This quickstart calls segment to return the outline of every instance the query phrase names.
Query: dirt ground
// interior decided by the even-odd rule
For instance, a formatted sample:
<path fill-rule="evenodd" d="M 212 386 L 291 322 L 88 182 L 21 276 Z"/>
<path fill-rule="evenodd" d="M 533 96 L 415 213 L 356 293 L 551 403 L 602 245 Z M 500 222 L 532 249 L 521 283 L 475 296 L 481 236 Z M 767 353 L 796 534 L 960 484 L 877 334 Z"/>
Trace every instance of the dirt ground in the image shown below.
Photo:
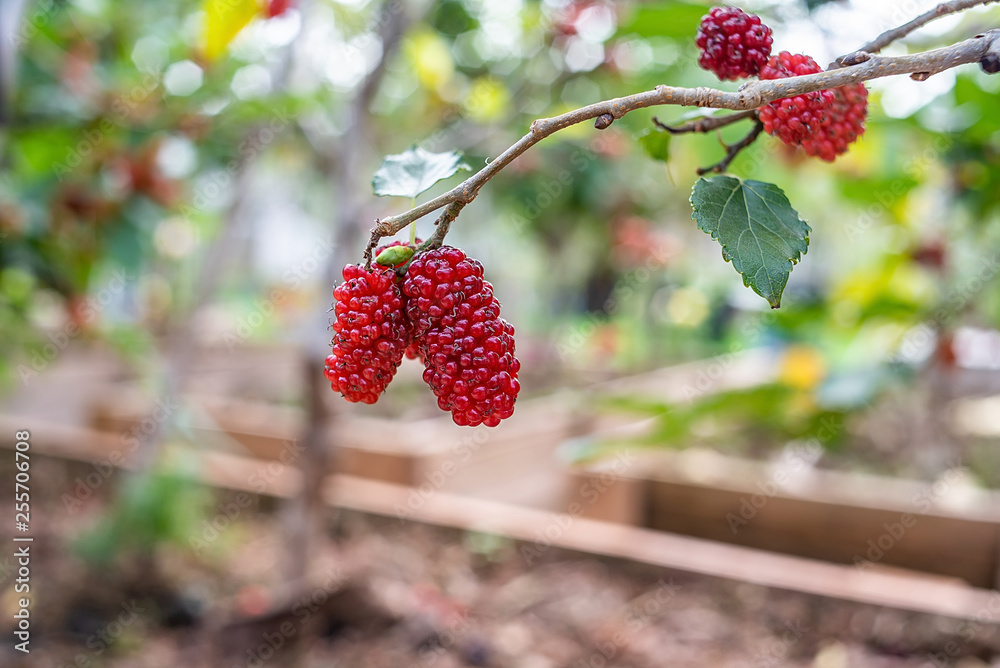
<path fill-rule="evenodd" d="M 4 644 L 0 651 L 0 665 L 21 668 L 219 666 L 387 667 L 516 666 L 530 668 L 575 668 L 687 666 L 786 666 L 845 667 L 1000 666 L 1000 630 L 997 626 L 883 609 L 669 571 L 639 564 L 553 550 L 538 555 L 503 537 L 458 531 L 349 512 L 330 512 L 308 583 L 294 592 L 282 586 L 284 568 L 293 549 L 285 539 L 283 507 L 273 499 L 201 490 L 218 531 L 196 520 L 176 540 L 117 550 L 113 560 L 101 566 L 80 556 L 80 538 L 92 532 L 121 481 L 116 472 L 81 506 L 68 507 L 65 495 L 89 465 L 39 457 L 33 469 L 38 491 L 33 500 L 32 619 L 31 654 L 13 651 L 11 620 L 16 606 L 10 562 L 2 562 Z M 999 596 L 990 619 L 1000 620 Z M 5 464 L 5 480 L 14 472 Z"/>

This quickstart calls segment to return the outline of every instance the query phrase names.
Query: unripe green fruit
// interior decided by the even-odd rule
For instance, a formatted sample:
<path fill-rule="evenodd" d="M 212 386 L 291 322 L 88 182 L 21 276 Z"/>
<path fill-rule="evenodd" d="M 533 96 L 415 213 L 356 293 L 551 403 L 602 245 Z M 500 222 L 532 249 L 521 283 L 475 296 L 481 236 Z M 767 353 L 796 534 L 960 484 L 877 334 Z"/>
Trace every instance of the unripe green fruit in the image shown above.
<path fill-rule="evenodd" d="M 401 246 L 390 246 L 379 253 L 375 260 L 378 265 L 389 267 L 393 267 L 410 259 L 414 255 L 414 250 L 408 246 L 399 245 Z"/>

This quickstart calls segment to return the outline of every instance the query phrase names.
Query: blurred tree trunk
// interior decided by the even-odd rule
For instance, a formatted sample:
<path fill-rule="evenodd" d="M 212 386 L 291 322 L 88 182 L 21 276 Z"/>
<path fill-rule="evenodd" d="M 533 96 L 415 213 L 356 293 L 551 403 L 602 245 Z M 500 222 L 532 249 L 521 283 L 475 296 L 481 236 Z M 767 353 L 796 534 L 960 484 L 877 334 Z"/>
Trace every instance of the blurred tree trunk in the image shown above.
<path fill-rule="evenodd" d="M 4 125 L 10 122 L 12 107 L 12 101 L 16 87 L 17 53 L 23 39 L 22 34 L 25 29 L 23 13 L 26 0 L 4 0 L 0 5 L 0 125 Z"/>
<path fill-rule="evenodd" d="M 337 140 L 318 145 L 320 163 L 326 166 L 333 185 L 334 211 L 331 220 L 335 245 L 323 275 L 327 285 L 333 285 L 339 277 L 339 269 L 348 262 L 358 260 L 362 247 L 361 241 L 373 220 L 366 214 L 369 186 L 368 168 L 373 162 L 370 107 L 382 81 L 387 61 L 393 56 L 410 21 L 406 3 L 387 3 L 377 12 L 383 49 L 380 61 L 366 78 L 351 105 L 349 126 Z M 284 513 L 288 552 L 286 575 L 295 597 L 307 593 L 309 570 L 318 537 L 322 535 L 325 510 L 323 500 L 324 481 L 335 470 L 336 444 L 328 439 L 333 417 L 327 409 L 326 401 L 330 392 L 329 385 L 323 375 L 324 361 L 329 352 L 329 312 L 317 313 L 315 336 L 310 335 L 303 350 L 302 381 L 307 418 L 302 437 L 302 453 L 299 462 L 303 487 L 297 497 L 289 501 Z"/>

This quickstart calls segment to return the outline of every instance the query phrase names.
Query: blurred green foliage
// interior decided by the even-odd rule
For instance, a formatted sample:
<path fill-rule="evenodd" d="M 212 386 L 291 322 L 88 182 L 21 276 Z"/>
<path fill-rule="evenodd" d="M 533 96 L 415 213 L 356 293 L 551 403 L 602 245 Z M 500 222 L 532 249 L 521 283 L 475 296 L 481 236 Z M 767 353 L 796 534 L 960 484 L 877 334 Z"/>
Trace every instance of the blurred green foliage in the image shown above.
<path fill-rule="evenodd" d="M 82 557 L 94 565 L 106 565 L 119 558 L 129 555 L 151 555 L 158 547 L 169 544 L 184 551 L 190 548 L 193 537 L 201 537 L 202 527 L 198 524 L 206 518 L 212 494 L 185 475 L 175 472 L 166 472 L 130 477 L 124 485 L 120 497 L 111 510 L 77 538 L 74 548 Z"/>
<path fill-rule="evenodd" d="M 449 239 L 481 258 L 522 338 L 534 340 L 533 367 L 610 374 L 762 345 L 803 344 L 821 356 L 830 377 L 881 369 L 916 325 L 947 331 L 963 324 L 1000 326 L 1000 300 L 994 274 L 977 283 L 1000 240 L 1000 118 L 995 111 L 1000 79 L 966 66 L 921 84 L 907 80 L 873 83 L 868 131 L 861 142 L 832 165 L 808 159 L 765 136 L 732 163 L 734 175 L 778 184 L 812 229 L 810 249 L 789 280 L 780 311 L 770 312 L 746 288 L 690 217 L 689 197 L 695 169 L 720 159 L 719 137 L 731 142 L 747 131 L 741 123 L 711 135 L 668 138 L 649 132 L 653 111 L 632 113 L 599 133 L 587 124 L 566 129 L 529 151 L 490 183 L 454 224 Z M 342 257 L 360 259 L 366 220 L 344 234 L 330 228 L 344 191 L 330 185 L 345 157 L 329 148 L 354 130 L 350 106 L 383 52 L 379 33 L 403 4 L 318 0 L 275 18 L 256 17 L 215 59 L 205 56 L 203 1 L 117 3 L 81 0 L 48 5 L 41 15 L 26 13 L 13 38 L 18 43 L 16 80 L 4 81 L 10 121 L 0 129 L 0 371 L 10 380 L 43 349 L 53 331 L 119 342 L 138 359 L 154 350 L 170 318 L 190 305 L 195 280 L 235 196 L 269 207 L 251 233 L 266 251 L 296 237 L 313 246 L 317 228 L 353 245 Z M 516 141 L 536 118 L 666 83 L 684 86 L 720 85 L 697 66 L 693 35 L 709 2 L 512 2 L 446 0 L 410 17 L 399 49 L 390 57 L 366 118 L 371 131 L 351 165 L 358 189 L 365 188 L 383 157 L 417 145 L 433 153 L 463 150 L 474 169 Z M 275 278 L 250 248 L 226 274 L 215 325 L 229 332 L 273 289 L 291 295 L 291 305 L 250 337 L 288 339 L 296 313 L 325 310 L 329 288 L 316 271 L 300 282 Z M 844 2 L 757 2 L 779 49 L 811 38 L 820 60 L 874 35 L 876 21 L 858 23 L 868 10 Z M 992 7 L 913 38 L 920 49 L 950 43 L 997 23 L 1000 13 Z M 743 415 L 752 401 L 783 401 L 773 388 L 713 408 Z M 392 197 L 374 205 L 382 216 L 400 213 L 410 202 Z M 654 112 L 670 124 L 702 113 L 664 107 Z M 761 417 L 771 434 L 807 433 L 808 423 L 780 426 Z M 865 25 L 848 36 L 823 33 L 822 26 Z M 106 297 L 116 271 L 126 271 L 130 280 Z M 454 177 L 431 188 L 430 197 L 457 182 Z M 249 193 L 236 188 L 241 178 L 252 181 Z"/>
<path fill-rule="evenodd" d="M 734 453 L 764 455 L 773 452 L 777 443 L 813 439 L 825 449 L 834 450 L 844 442 L 845 412 L 813 406 L 801 392 L 785 384 L 769 383 L 758 387 L 720 392 L 685 406 L 643 401 L 635 398 L 609 398 L 605 404 L 609 409 L 633 411 L 657 416 L 655 427 L 637 441 L 641 444 L 674 448 L 711 447 Z"/>

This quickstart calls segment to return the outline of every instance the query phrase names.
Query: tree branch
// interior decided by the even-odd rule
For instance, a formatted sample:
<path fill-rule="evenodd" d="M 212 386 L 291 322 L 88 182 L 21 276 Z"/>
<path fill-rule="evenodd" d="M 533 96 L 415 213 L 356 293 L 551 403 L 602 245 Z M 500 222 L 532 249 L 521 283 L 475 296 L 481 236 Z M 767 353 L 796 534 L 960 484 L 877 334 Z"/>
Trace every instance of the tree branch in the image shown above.
<path fill-rule="evenodd" d="M 976 6 L 990 4 L 999 0 L 950 0 L 939 4 L 934 8 L 898 27 L 884 32 L 857 50 L 874 54 L 879 52 L 891 43 L 906 36 L 917 29 L 934 20 L 950 14 L 965 10 Z"/>
<path fill-rule="evenodd" d="M 654 116 L 651 121 L 659 128 L 673 134 L 698 133 L 706 133 L 729 125 L 744 119 L 753 118 L 756 116 L 756 110 L 749 110 L 721 116 L 717 116 L 700 119 L 676 126 L 670 126 L 663 123 Z"/>
<path fill-rule="evenodd" d="M 1000 39 L 993 39 L 990 46 L 980 61 L 980 65 L 983 71 L 989 74 L 995 74 L 1000 72 Z"/>
<path fill-rule="evenodd" d="M 535 120 L 531 125 L 530 131 L 481 170 L 451 190 L 401 214 L 380 220 L 372 230 L 372 240 L 377 243 L 380 238 L 393 235 L 423 216 L 452 203 L 469 204 L 484 185 L 511 162 L 543 139 L 567 127 L 606 115 L 618 120 L 629 112 L 654 106 L 669 105 L 704 107 L 742 111 L 750 111 L 779 99 L 895 75 L 919 73 L 935 74 L 961 65 L 980 62 L 1000 40 L 1000 29 L 995 29 L 947 47 L 909 55 L 890 57 L 874 54 L 858 64 L 818 73 L 781 79 L 751 81 L 733 93 L 705 87 L 684 88 L 661 85 L 652 90 L 596 103 L 555 117 Z"/>
<path fill-rule="evenodd" d="M 730 145 L 723 144 L 726 149 L 726 154 L 724 158 L 717 163 L 708 167 L 698 168 L 696 171 L 699 176 L 712 172 L 720 173 L 725 171 L 734 158 L 744 149 L 753 143 L 758 137 L 764 129 L 763 123 L 758 119 L 749 133 L 742 139 Z"/>

